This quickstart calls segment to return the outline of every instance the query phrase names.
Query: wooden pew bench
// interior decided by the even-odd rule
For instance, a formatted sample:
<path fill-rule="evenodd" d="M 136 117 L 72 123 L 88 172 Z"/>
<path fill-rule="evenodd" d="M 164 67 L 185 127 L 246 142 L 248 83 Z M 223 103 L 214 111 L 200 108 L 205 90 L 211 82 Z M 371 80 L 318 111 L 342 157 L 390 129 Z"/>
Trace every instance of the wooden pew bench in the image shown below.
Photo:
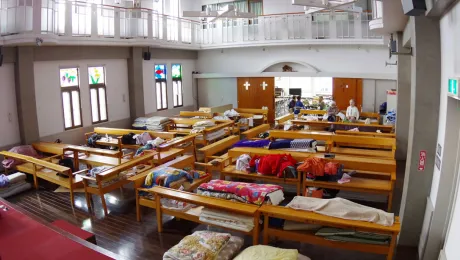
<path fill-rule="evenodd" d="M 135 192 L 136 200 L 136 207 L 137 221 L 141 221 L 141 206 L 156 209 L 156 202 L 150 198 L 145 196 L 140 196 L 140 192 L 144 192 L 151 193 L 151 189 L 144 188 L 142 187 L 148 174 L 156 169 L 160 169 L 166 167 L 173 167 L 179 169 L 183 169 L 189 167 L 196 170 L 196 166 L 200 166 L 205 167 L 206 172 L 208 165 L 195 162 L 194 156 L 190 155 L 186 155 L 175 159 L 153 169 L 149 169 L 129 178 L 128 180 L 134 183 Z M 209 182 L 212 178 L 212 174 L 207 174 L 209 175 L 200 179 L 196 179 L 188 187 L 187 191 L 194 191 L 197 187 L 203 183 Z"/>
<path fill-rule="evenodd" d="M 361 131 L 370 132 L 375 132 L 379 130 L 384 133 L 391 133 L 393 130 L 393 126 L 389 125 L 384 125 L 372 124 L 368 125 L 363 123 L 354 123 L 336 122 L 318 121 L 296 120 L 291 120 L 292 125 L 309 126 L 311 130 L 324 130 L 333 126 L 337 130 L 348 130 L 353 128 L 357 128 Z"/>
<path fill-rule="evenodd" d="M 244 132 L 242 134 L 245 139 L 249 139 L 258 138 L 258 135 L 267 131 L 270 130 L 270 125 L 268 124 L 264 124 L 260 125 Z"/>
<path fill-rule="evenodd" d="M 165 140 L 168 140 L 176 137 L 176 134 L 167 132 L 158 132 L 146 130 L 121 129 L 117 128 L 95 127 L 93 131 L 85 134 L 86 140 L 88 140 L 91 135 L 95 134 L 99 134 L 103 136 L 100 140 L 96 141 L 96 144 L 106 146 L 114 146 L 119 148 L 120 150 L 125 148 L 130 149 L 135 149 L 139 148 L 139 145 L 134 145 L 122 144 L 122 136 L 132 133 L 137 134 L 141 134 L 146 132 L 154 139 L 159 137 Z M 112 137 L 109 141 L 104 135 L 108 135 Z"/>
<path fill-rule="evenodd" d="M 290 120 L 294 119 L 294 114 L 289 114 L 282 116 L 275 119 L 275 124 L 278 125 L 278 124 L 281 125 Z"/>
<path fill-rule="evenodd" d="M 116 151 L 104 149 L 94 148 L 79 146 L 71 145 L 67 145 L 63 150 L 64 156 L 66 157 L 73 158 L 74 162 L 74 168 L 79 170 L 79 163 L 81 162 L 87 165 L 92 166 L 97 166 L 110 165 L 115 166 L 123 163 L 128 161 L 129 159 L 123 158 L 123 153 L 120 151 Z"/>
<path fill-rule="evenodd" d="M 241 108 L 240 108 L 234 108 L 235 111 L 241 114 L 242 113 L 252 114 L 255 115 L 259 115 L 263 116 L 262 123 L 263 124 L 267 124 L 268 122 L 268 110 L 260 109 Z"/>
<path fill-rule="evenodd" d="M 168 131 L 173 132 L 178 134 L 189 135 L 191 132 L 192 128 L 195 123 L 206 121 L 211 121 L 215 123 L 215 126 L 207 128 L 200 133 L 197 133 L 195 140 L 196 144 L 208 145 L 210 143 L 218 140 L 228 135 L 233 132 L 232 130 L 234 122 L 230 120 L 222 120 L 200 119 L 178 118 L 171 118 L 170 124 L 168 126 Z M 220 137 L 210 139 L 210 136 L 223 129 L 230 129 L 230 131 L 226 131 L 224 135 Z"/>
<path fill-rule="evenodd" d="M 38 178 L 42 179 L 47 181 L 64 187 L 70 190 L 70 197 L 72 208 L 74 203 L 74 190 L 78 188 L 83 186 L 82 179 L 80 175 L 79 176 L 80 171 L 71 172 L 71 169 L 54 163 L 32 157 L 10 152 L 2 151 L 0 154 L 4 156 L 4 158 L 11 158 L 25 162 L 14 167 L 19 171 L 32 175 L 34 180 L 34 187 L 38 190 Z M 69 177 L 62 177 L 67 176 Z"/>
<path fill-rule="evenodd" d="M 322 146 L 317 146 L 318 152 L 329 152 L 331 148 L 332 144 L 332 140 L 331 139 L 333 135 L 333 134 L 329 132 L 307 131 L 288 131 L 276 130 L 272 130 L 271 132 L 270 130 L 269 138 L 282 139 L 313 139 L 319 141 L 324 142 L 324 147 Z"/>
<path fill-rule="evenodd" d="M 395 217 L 395 223 L 389 227 L 368 222 L 342 219 L 305 211 L 297 210 L 285 207 L 264 205 L 258 209 L 264 218 L 263 239 L 263 244 L 268 244 L 270 237 L 275 237 L 284 240 L 298 241 L 304 243 L 313 244 L 335 248 L 360 251 L 369 253 L 382 254 L 387 256 L 386 260 L 392 260 L 396 248 L 397 238 L 400 231 L 400 226 L 399 217 Z M 355 231 L 368 232 L 387 235 L 391 236 L 391 242 L 387 245 L 376 245 L 353 242 L 339 242 L 327 240 L 323 237 L 317 236 L 311 231 L 289 231 L 269 226 L 269 218 L 276 218 L 304 223 L 319 225 L 327 227 L 333 227 L 347 229 L 351 229 Z"/>
<path fill-rule="evenodd" d="M 336 155 L 335 159 L 324 159 L 325 155 L 312 153 L 311 154 L 300 152 L 290 152 L 289 154 L 300 163 L 309 157 L 313 157 L 322 158 L 327 162 L 336 162 L 344 165 L 346 171 L 354 170 L 358 173 L 353 176 L 351 182 L 342 184 L 336 182 L 316 181 L 306 181 L 306 174 L 299 174 L 299 177 L 303 175 L 299 185 L 303 185 L 301 191 L 305 191 L 306 187 L 314 187 L 353 191 L 357 192 L 378 194 L 382 194 L 388 196 L 388 211 L 391 210 L 394 187 L 396 179 L 396 161 L 390 159 L 358 157 L 343 155 Z M 285 154 L 286 152 L 275 150 L 270 150 L 258 148 L 234 148 L 228 151 L 229 158 L 237 158 L 243 154 L 247 154 L 251 156 L 257 155 L 280 154 Z M 272 181 L 272 179 L 267 179 L 263 176 L 256 174 L 250 174 L 243 172 L 237 172 L 232 170 L 235 168 L 228 168 L 228 171 L 223 170 L 221 176 L 227 175 L 240 178 L 267 181 Z M 278 179 L 276 183 L 282 183 L 283 179 L 272 177 Z M 299 192 L 299 188 L 296 190 Z"/>
<path fill-rule="evenodd" d="M 133 167 L 138 167 L 142 165 L 144 168 L 137 170 L 137 173 L 139 173 L 153 168 L 153 159 L 156 154 L 153 152 L 146 155 L 141 156 L 122 164 L 97 174 L 96 174 L 95 178 L 87 176 L 82 176 L 85 190 L 85 195 L 89 211 L 91 211 L 92 206 L 91 201 L 91 194 L 100 196 L 104 212 L 107 216 L 108 211 L 104 195 L 114 190 L 122 187 L 130 182 L 128 179 L 123 177 L 122 174 L 129 170 L 132 170 Z"/>
<path fill-rule="evenodd" d="M 214 156 L 214 155 L 223 151 L 229 148 L 234 144 L 238 142 L 241 139 L 237 136 L 230 136 L 225 138 L 199 149 L 199 151 L 203 153 L 204 155 L 205 163 L 208 163 L 209 160 L 213 160 L 216 159 L 220 160 L 224 160 L 228 157 L 227 153 L 223 155 L 219 156 Z"/>
<path fill-rule="evenodd" d="M 358 136 L 369 137 L 379 137 L 392 138 L 396 138 L 396 134 L 394 133 L 386 133 L 368 132 L 363 132 L 349 131 L 341 130 L 337 130 L 334 132 L 338 135 Z"/>
<path fill-rule="evenodd" d="M 260 225 L 259 224 L 260 214 L 258 210 L 259 207 L 255 205 L 208 197 L 186 192 L 174 190 L 157 186 L 153 188 L 151 192 L 155 194 L 157 223 L 158 232 L 163 232 L 163 224 L 162 215 L 164 214 L 191 221 L 197 223 L 214 226 L 242 233 L 253 237 L 253 245 L 257 245 L 259 240 Z M 230 213 L 248 216 L 254 218 L 254 226 L 253 230 L 246 232 L 241 231 L 224 226 L 211 224 L 200 220 L 200 215 L 203 208 L 208 208 L 223 211 Z M 160 202 L 161 198 L 168 198 L 193 204 L 199 206 L 183 212 L 168 209 L 161 206 Z"/>
<path fill-rule="evenodd" d="M 396 139 L 392 138 L 377 137 L 357 136 L 335 135 L 332 138 L 333 146 L 330 151 L 333 153 L 349 155 L 388 158 L 394 159 L 396 150 Z"/>

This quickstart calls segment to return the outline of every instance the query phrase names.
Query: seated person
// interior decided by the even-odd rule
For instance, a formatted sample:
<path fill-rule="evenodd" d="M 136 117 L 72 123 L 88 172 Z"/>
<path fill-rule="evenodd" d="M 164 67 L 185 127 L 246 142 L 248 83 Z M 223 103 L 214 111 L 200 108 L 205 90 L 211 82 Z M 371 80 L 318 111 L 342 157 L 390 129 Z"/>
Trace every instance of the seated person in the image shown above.
<path fill-rule="evenodd" d="M 318 106 L 319 110 L 324 110 L 325 106 L 326 106 L 324 101 L 323 96 L 319 96 L 319 100 L 317 101 L 319 101 L 319 105 Z"/>
<path fill-rule="evenodd" d="M 357 107 L 355 106 L 355 102 L 352 98 L 350 101 L 350 106 L 347 108 L 346 115 L 347 120 L 351 122 L 356 122 L 359 118 L 359 111 Z"/>
<path fill-rule="evenodd" d="M 300 109 L 303 108 L 305 108 L 304 104 L 302 103 L 301 98 L 299 95 L 297 98 L 297 101 L 295 105 L 295 109 L 294 114 L 297 115 L 300 113 Z"/>
<path fill-rule="evenodd" d="M 338 107 L 337 106 L 335 101 L 332 101 L 327 111 L 327 116 L 328 114 L 327 121 L 331 122 L 335 122 L 336 121 L 336 117 L 337 115 L 340 111 Z"/>

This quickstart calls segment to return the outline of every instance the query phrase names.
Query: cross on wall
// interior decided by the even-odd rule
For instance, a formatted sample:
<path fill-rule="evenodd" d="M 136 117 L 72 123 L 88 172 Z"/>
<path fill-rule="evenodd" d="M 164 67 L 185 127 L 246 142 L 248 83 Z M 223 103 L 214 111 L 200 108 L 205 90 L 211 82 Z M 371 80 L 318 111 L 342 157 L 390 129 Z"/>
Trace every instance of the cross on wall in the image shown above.
<path fill-rule="evenodd" d="M 263 83 L 261 85 L 263 88 L 263 90 L 266 90 L 266 88 L 268 85 L 264 80 Z"/>
<path fill-rule="evenodd" d="M 251 84 L 247 81 L 243 86 L 245 86 L 246 90 L 248 90 L 248 89 L 250 85 Z"/>

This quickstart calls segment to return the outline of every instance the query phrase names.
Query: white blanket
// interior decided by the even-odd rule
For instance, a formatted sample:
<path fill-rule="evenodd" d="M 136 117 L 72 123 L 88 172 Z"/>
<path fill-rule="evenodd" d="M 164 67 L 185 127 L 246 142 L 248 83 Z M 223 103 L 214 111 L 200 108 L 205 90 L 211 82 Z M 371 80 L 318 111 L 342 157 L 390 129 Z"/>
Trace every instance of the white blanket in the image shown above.
<path fill-rule="evenodd" d="M 254 228 L 254 223 L 252 217 L 244 216 L 245 215 L 232 214 L 221 211 L 205 208 L 204 208 L 200 215 L 200 221 L 207 223 L 212 224 L 219 226 L 232 228 L 238 230 L 249 232 Z"/>
<path fill-rule="evenodd" d="M 377 224 L 385 226 L 392 226 L 394 222 L 394 214 L 385 212 L 385 211 L 358 204 L 342 198 L 326 199 L 311 198 L 311 197 L 296 196 L 287 206 L 288 207 L 299 210 L 311 211 L 320 214 L 345 219 L 371 222 Z"/>

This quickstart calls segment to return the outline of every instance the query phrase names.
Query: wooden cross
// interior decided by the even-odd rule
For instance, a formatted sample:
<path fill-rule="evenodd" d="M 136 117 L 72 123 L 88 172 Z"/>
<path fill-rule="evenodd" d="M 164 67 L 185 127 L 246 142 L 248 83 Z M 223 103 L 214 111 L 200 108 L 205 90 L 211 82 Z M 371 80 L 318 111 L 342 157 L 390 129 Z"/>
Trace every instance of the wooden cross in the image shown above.
<path fill-rule="evenodd" d="M 246 90 L 248 90 L 248 87 L 251 85 L 249 84 L 251 83 L 247 82 L 242 86 L 245 86 Z"/>
<path fill-rule="evenodd" d="M 268 83 L 267 85 L 265 81 L 262 81 L 264 82 L 260 85 L 264 88 L 262 89 L 265 90 L 268 85 Z"/>

